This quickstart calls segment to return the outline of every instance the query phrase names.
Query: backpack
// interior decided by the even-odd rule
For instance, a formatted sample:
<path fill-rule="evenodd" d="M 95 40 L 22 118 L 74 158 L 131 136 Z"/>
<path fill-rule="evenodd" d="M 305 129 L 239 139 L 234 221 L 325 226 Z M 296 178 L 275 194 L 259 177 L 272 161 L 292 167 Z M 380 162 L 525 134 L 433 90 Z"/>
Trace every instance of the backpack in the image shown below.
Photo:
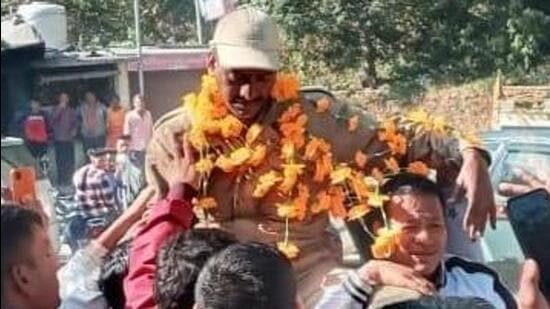
<path fill-rule="evenodd" d="M 25 139 L 30 142 L 39 143 L 47 143 L 48 139 L 47 127 L 46 118 L 42 115 L 31 115 L 27 117 L 24 123 L 24 129 Z"/>

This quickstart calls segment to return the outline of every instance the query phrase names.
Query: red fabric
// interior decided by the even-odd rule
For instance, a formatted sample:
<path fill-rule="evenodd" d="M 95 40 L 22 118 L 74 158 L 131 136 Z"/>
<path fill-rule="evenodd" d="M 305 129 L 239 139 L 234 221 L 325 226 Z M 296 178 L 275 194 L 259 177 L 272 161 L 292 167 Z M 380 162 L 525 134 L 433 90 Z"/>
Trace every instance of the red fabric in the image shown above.
<path fill-rule="evenodd" d="M 47 125 L 46 120 L 43 115 L 31 115 L 26 119 L 24 127 L 25 133 L 25 137 L 27 141 L 39 143 L 44 143 L 48 141 Z"/>
<path fill-rule="evenodd" d="M 193 220 L 193 213 L 188 192 L 186 192 L 180 188 L 172 191 L 168 199 L 160 201 L 153 209 L 148 222 L 139 232 L 132 244 L 129 259 L 129 271 L 127 276 L 124 281 L 124 291 L 127 299 L 126 308 L 131 309 L 157 308 L 154 299 L 154 286 L 157 254 L 167 239 L 179 232 L 191 228 Z"/>

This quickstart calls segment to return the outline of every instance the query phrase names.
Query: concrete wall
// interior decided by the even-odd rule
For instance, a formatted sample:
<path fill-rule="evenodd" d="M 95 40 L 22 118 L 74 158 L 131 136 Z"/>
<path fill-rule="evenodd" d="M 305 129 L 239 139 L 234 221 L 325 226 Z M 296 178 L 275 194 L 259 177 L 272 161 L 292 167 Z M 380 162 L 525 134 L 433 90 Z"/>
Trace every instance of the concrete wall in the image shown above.
<path fill-rule="evenodd" d="M 144 76 L 145 92 L 145 97 L 148 103 L 148 108 L 151 112 L 155 120 L 165 113 L 178 107 L 181 103 L 181 97 L 187 93 L 198 90 L 200 86 L 200 78 L 204 72 L 200 70 L 192 71 L 161 71 L 145 72 Z M 138 76 L 137 72 L 130 72 L 130 91 L 132 95 L 138 92 L 139 87 Z"/>

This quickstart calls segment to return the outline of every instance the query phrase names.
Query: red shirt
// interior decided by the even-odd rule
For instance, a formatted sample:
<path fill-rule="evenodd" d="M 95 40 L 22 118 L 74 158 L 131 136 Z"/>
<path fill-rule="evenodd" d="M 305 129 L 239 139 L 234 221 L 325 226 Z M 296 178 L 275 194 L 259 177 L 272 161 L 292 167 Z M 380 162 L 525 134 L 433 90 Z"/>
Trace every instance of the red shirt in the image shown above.
<path fill-rule="evenodd" d="M 157 308 L 154 298 L 154 287 L 156 267 L 156 261 L 159 250 L 169 238 L 177 233 L 191 228 L 194 217 L 190 201 L 197 192 L 187 185 L 180 185 L 172 189 L 167 199 L 160 201 L 153 209 L 148 222 L 138 233 L 131 246 L 129 258 L 129 269 L 128 274 L 124 281 L 124 291 L 127 299 L 126 308 L 131 309 Z"/>

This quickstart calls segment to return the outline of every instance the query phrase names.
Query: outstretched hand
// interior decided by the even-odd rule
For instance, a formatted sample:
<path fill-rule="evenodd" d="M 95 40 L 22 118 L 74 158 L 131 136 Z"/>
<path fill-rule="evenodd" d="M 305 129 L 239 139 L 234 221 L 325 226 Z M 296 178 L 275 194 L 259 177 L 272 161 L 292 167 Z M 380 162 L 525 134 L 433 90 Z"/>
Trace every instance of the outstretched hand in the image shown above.
<path fill-rule="evenodd" d="M 494 195 L 487 164 L 484 158 L 474 149 L 466 151 L 463 156 L 464 160 L 462 167 L 456 182 L 456 190 L 454 196 L 454 200 L 460 200 L 465 197 L 468 203 L 466 213 L 463 224 L 464 231 L 467 233 L 471 240 L 476 240 L 484 234 L 488 220 L 492 228 L 496 228 L 497 209 L 495 204 Z"/>
<path fill-rule="evenodd" d="M 499 194 L 504 196 L 511 197 L 519 195 L 524 194 L 531 191 L 536 189 L 543 188 L 550 192 L 550 175 L 547 176 L 546 179 L 542 179 L 542 178 L 532 174 L 523 169 L 516 169 L 513 171 L 518 181 L 512 183 L 510 182 L 504 182 L 500 184 L 498 188 Z"/>

